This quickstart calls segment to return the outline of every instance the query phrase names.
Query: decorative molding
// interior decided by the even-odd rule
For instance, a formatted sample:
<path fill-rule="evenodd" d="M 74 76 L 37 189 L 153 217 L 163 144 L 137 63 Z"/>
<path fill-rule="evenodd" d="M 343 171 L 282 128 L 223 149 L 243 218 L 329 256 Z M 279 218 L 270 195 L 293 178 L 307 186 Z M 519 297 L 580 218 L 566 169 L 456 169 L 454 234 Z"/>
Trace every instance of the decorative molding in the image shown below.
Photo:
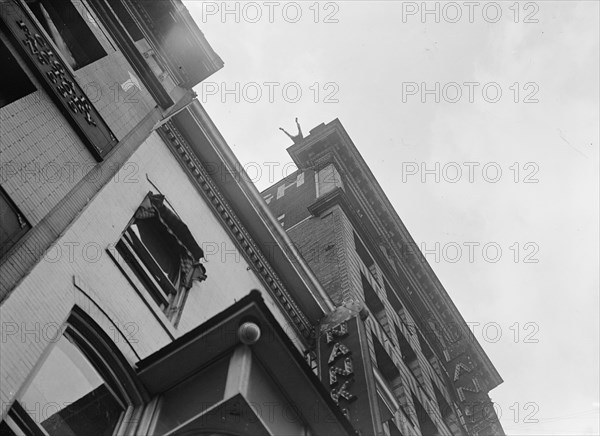
<path fill-rule="evenodd" d="M 170 120 L 158 130 L 159 134 L 172 149 L 174 153 L 181 161 L 198 185 L 205 198 L 229 231 L 244 256 L 261 278 L 266 287 L 273 295 L 280 306 L 289 317 L 305 339 L 311 339 L 313 335 L 313 326 L 298 306 L 251 236 L 240 221 L 188 143 Z"/>
<path fill-rule="evenodd" d="M 132 359 L 132 363 L 141 360 L 140 356 L 130 340 L 123 332 L 118 325 L 119 320 L 107 313 L 94 297 L 97 293 L 94 289 L 87 284 L 80 276 L 76 274 L 72 276 L 73 286 L 91 303 L 99 313 L 101 313 L 105 320 L 111 324 L 112 328 L 118 334 L 121 339 L 116 339 L 113 341 L 115 344 L 121 342 L 127 345 L 131 350 L 135 359 Z M 91 307 L 80 301 L 75 300 L 74 305 L 88 314 L 88 316 L 92 316 L 93 311 Z M 105 332 L 108 336 L 108 332 Z"/>

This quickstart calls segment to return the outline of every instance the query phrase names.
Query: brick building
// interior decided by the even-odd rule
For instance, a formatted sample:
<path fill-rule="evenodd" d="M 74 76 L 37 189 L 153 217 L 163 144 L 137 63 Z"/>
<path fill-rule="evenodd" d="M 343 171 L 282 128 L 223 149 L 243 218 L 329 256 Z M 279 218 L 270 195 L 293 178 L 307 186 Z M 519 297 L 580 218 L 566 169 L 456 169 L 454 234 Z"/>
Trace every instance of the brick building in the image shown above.
<path fill-rule="evenodd" d="M 336 306 L 335 310 L 324 318 L 319 329 L 321 336 L 315 347 L 321 370 L 321 378 L 360 434 L 411 435 L 499 435 L 503 432 L 488 394 L 502 380 L 418 248 L 340 122 L 335 120 L 318 126 L 287 150 L 299 170 L 265 190 L 262 195 L 278 220 L 304 257 Z"/>
<path fill-rule="evenodd" d="M 54 435 L 315 434 L 352 434 L 356 433 L 307 362 L 306 354 L 314 347 L 314 326 L 335 307 L 249 180 L 237 172 L 241 166 L 191 90 L 223 65 L 180 1 L 102 0 L 1 0 L 0 5 L 0 51 L 4 79 L 0 89 L 1 214 L 0 238 L 0 391 L 0 435 Z"/>

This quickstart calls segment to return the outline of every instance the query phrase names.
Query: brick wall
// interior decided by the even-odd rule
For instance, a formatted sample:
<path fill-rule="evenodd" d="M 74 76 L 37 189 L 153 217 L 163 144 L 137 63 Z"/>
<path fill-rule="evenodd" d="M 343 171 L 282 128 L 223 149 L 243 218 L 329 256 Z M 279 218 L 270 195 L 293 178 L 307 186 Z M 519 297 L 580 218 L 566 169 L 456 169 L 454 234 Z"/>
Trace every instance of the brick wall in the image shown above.
<path fill-rule="evenodd" d="M 375 266 L 375 278 L 362 261 L 356 251 L 354 235 L 355 230 L 345 212 L 338 206 L 334 206 L 317 217 L 313 217 L 300 223 L 287 232 L 305 258 L 325 289 L 337 306 L 347 300 L 365 301 L 361 276 L 366 278 L 385 307 L 385 317 L 381 323 L 371 315 L 366 322 L 366 327 L 369 349 L 374 362 L 373 336 L 377 337 L 402 375 L 402 385 L 393 391 L 415 424 L 411 424 L 401 412 L 396 413 L 396 421 L 403 434 L 420 434 L 411 393 L 422 403 L 439 429 L 445 429 L 433 389 L 432 380 L 445 391 L 443 384 L 422 352 L 414 328 L 414 320 L 409 312 L 405 311 L 406 322 L 404 324 L 388 300 L 382 284 L 380 268 Z M 397 325 L 417 355 L 418 362 L 417 379 L 411 370 L 403 361 L 393 325 Z M 287 201 L 289 205 L 298 204 L 291 195 Z M 281 213 L 287 213 L 286 209 L 280 208 Z"/>
<path fill-rule="evenodd" d="M 89 171 L 97 163 L 43 89 L 37 91 L 0 109 L 0 142 L 1 164 L 0 182 L 7 193 L 32 225 L 36 225 Z"/>
<path fill-rule="evenodd" d="M 287 232 L 290 237 L 315 274 L 334 303 L 338 305 L 347 300 L 351 295 L 351 289 L 347 272 L 348 254 L 347 236 L 344 231 L 343 214 L 340 208 L 336 206 L 319 217 L 313 217 L 298 224 Z"/>

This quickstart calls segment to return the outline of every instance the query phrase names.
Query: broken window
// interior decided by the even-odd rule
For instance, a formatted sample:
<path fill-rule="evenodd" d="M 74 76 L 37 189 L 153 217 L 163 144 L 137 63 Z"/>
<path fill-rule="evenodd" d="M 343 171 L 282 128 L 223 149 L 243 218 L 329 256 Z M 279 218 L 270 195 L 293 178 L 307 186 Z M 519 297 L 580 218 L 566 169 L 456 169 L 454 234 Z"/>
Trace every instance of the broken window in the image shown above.
<path fill-rule="evenodd" d="M 185 223 L 180 218 L 166 203 L 163 195 L 149 193 L 138 209 L 131 223 L 125 231 L 117 245 L 118 251 L 169 319 L 176 322 L 183 307 L 187 294 L 194 281 L 202 281 L 206 279 L 206 271 L 200 260 L 204 255 Z"/>

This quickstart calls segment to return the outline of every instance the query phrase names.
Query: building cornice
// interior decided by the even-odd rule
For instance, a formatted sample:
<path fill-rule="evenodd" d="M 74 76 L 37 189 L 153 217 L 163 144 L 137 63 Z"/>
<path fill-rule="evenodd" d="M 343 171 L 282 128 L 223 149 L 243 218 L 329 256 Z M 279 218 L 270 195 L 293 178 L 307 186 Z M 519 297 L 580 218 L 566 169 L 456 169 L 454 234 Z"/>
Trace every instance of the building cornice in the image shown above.
<path fill-rule="evenodd" d="M 235 242 L 246 259 L 260 278 L 301 335 L 308 341 L 313 337 L 312 324 L 294 300 L 278 275 L 273 269 L 265 256 L 231 207 L 210 176 L 208 172 L 187 141 L 175 126 L 173 122 L 169 121 L 159 129 L 159 133 L 170 147 L 194 181 L 208 203 L 229 232 Z"/>
<path fill-rule="evenodd" d="M 416 301 L 420 317 L 424 320 L 434 319 L 442 325 L 448 325 L 452 323 L 460 328 L 461 336 L 467 347 L 484 369 L 489 390 L 501 383 L 502 379 L 486 354 L 481 347 L 424 256 L 419 251 L 415 242 L 340 122 L 337 118 L 326 125 L 322 124 L 313 129 L 305 139 L 287 149 L 297 167 L 303 169 L 311 169 L 322 166 L 326 161 L 333 162 L 342 176 L 346 191 L 346 204 L 354 203 L 354 206 L 345 206 L 358 214 L 361 222 L 370 222 L 375 234 L 369 232 L 377 245 L 387 245 L 395 254 L 396 259 L 401 260 L 391 267 L 400 268 L 404 274 L 413 284 L 414 292 L 408 297 Z M 406 257 L 406 247 L 411 249 L 413 255 Z M 386 257 L 375 250 L 380 260 Z"/>
<path fill-rule="evenodd" d="M 155 55 L 159 55 L 171 75 L 180 86 L 190 89 L 223 67 L 224 63 L 208 42 L 187 9 L 180 0 L 163 0 L 154 4 L 160 3 L 164 9 L 163 14 L 158 17 L 152 15 L 152 8 L 148 9 L 147 5 L 154 2 L 146 2 L 139 0 L 123 0 L 129 10 L 133 12 L 136 21 L 142 31 L 155 51 Z M 158 24 L 165 20 L 172 19 L 168 37 L 160 33 L 164 30 Z M 179 46 L 183 47 L 187 42 L 191 47 L 185 55 L 178 50 Z M 179 39 L 177 44 L 170 38 L 179 28 L 177 35 Z"/>

